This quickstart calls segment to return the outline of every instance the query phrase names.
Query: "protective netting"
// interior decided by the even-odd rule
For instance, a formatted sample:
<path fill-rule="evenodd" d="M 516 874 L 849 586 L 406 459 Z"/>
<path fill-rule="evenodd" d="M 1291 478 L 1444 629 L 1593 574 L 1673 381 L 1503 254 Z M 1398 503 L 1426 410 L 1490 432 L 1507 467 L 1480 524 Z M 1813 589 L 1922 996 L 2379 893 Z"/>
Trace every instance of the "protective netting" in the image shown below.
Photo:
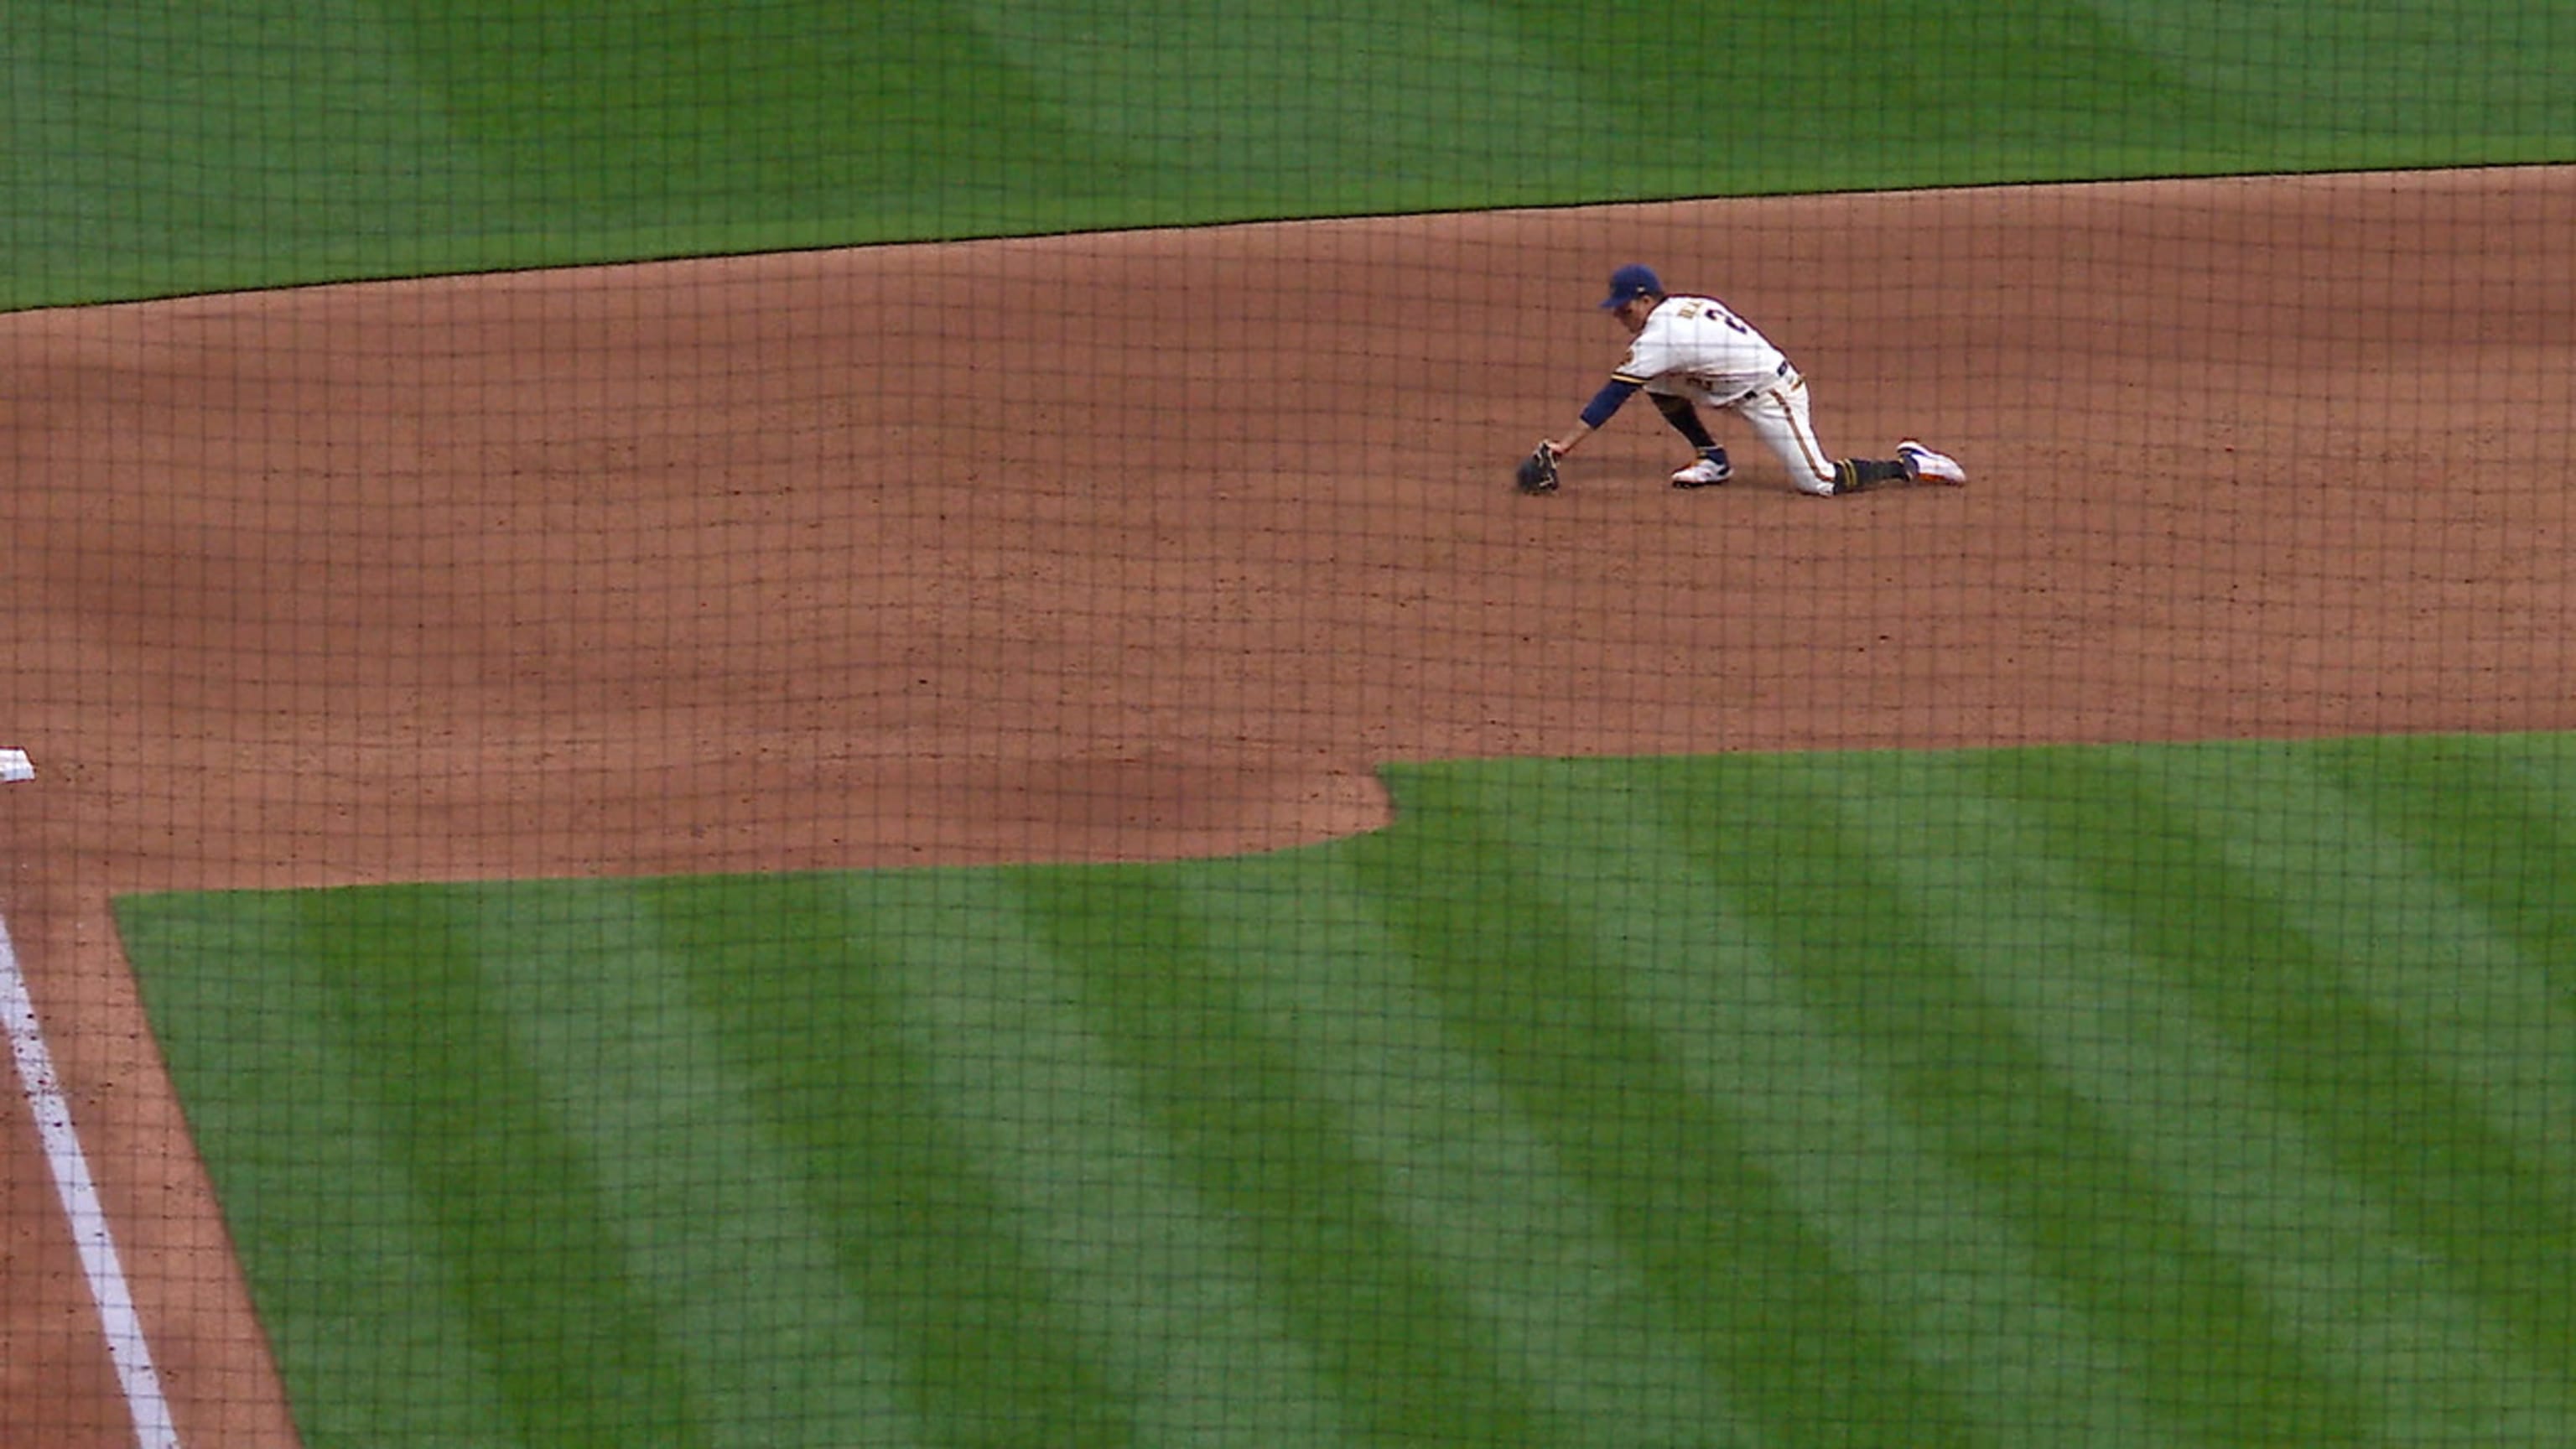
<path fill-rule="evenodd" d="M 1779 15 L 1584 15 L 1523 6 L 239 4 L 13 12 L 0 329 L 0 751 L 0 957 L 18 1096 L 0 1133 L 0 1439 L 12 1446 L 259 1444 L 2559 1445 L 2576 1440 L 2576 1155 L 2569 526 L 2576 411 L 2576 29 L 2551 7 L 1810 5 Z M 1676 489 L 1697 444 L 1615 386 L 1546 497 L 1512 484 L 1632 357 L 1604 288 L 1629 263 L 1775 344 L 1758 377 L 1695 363 L 1648 381 L 1694 404 L 1732 478 Z M 1966 487 L 1901 474 L 1908 441 L 1956 459 Z M 1801 493 L 1857 457 L 1855 497 Z"/>

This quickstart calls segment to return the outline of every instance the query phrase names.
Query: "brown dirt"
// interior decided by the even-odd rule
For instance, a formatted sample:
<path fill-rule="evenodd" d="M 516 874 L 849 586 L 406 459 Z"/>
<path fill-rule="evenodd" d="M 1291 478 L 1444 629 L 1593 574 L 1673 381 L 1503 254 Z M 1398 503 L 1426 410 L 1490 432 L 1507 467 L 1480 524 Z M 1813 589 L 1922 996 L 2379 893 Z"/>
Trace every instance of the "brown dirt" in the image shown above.
<path fill-rule="evenodd" d="M 2576 355 L 2576 169 L 1995 190 L 1331 223 L 825 253 L 285 292 L 0 317 L 0 597 L 8 630 L 0 742 L 31 749 L 44 778 L 0 791 L 0 889 L 190 1445 L 287 1443 L 282 1396 L 109 922 L 118 892 L 452 877 L 1157 857 L 1277 848 L 1381 823 L 1372 767 L 1388 759 L 2576 727 L 2568 557 Z M 1571 415 L 1621 349 L 1591 302 L 1610 265 L 1635 258 L 1731 300 L 1802 363 L 1827 445 L 1867 455 L 1913 430 L 1968 462 L 1975 487 L 1809 501 L 1743 448 L 1736 487 L 1683 495 L 1661 486 L 1678 453 L 1650 410 L 1631 408 L 1543 501 L 1508 491 L 1510 462 Z M 11 1443 L 58 1449 L 132 1441 L 25 1113 L 0 1101 L 0 1410 Z"/>

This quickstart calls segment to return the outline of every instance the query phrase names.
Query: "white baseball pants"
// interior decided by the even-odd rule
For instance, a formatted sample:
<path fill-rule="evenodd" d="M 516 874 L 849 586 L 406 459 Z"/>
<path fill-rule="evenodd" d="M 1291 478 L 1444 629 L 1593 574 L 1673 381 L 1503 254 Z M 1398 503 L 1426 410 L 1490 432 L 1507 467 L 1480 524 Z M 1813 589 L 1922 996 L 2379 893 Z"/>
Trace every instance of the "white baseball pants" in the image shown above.
<path fill-rule="evenodd" d="M 1793 483 L 1805 493 L 1831 495 L 1835 479 L 1834 463 L 1818 440 L 1812 426 L 1808 393 L 1803 377 L 1792 369 L 1730 405 L 1780 460 Z"/>

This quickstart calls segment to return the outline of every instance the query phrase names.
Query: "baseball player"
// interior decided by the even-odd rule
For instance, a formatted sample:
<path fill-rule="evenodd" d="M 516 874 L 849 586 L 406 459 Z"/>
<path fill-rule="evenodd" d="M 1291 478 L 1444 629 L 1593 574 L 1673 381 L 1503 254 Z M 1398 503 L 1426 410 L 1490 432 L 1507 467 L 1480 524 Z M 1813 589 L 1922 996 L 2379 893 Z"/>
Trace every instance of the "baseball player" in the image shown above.
<path fill-rule="evenodd" d="M 1805 380 L 1777 347 L 1718 300 L 1704 296 L 1668 295 L 1650 267 L 1631 263 L 1614 271 L 1603 309 L 1613 313 L 1634 338 L 1628 353 L 1564 438 L 1543 440 L 1521 467 L 1517 480 L 1526 492 L 1552 492 L 1557 484 L 1555 462 L 1573 451 L 1642 388 L 1699 457 L 1670 476 L 1673 487 L 1696 488 L 1725 484 L 1733 474 L 1728 458 L 1699 415 L 1698 406 L 1736 412 L 1779 457 L 1798 489 L 1817 496 L 1840 496 L 1889 482 L 1965 484 L 1967 474 L 1958 462 L 1909 438 L 1896 444 L 1894 459 L 1830 458 L 1815 436 Z"/>

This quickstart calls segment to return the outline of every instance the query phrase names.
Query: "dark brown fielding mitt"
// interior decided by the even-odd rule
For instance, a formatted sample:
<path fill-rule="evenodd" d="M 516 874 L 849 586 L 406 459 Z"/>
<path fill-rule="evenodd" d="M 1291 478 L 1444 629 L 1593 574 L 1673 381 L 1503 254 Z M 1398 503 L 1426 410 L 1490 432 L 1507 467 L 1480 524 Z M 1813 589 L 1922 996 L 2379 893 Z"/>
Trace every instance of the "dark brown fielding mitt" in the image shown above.
<path fill-rule="evenodd" d="M 1560 485 L 1557 457 L 1551 448 L 1542 443 L 1520 462 L 1516 471 L 1516 485 L 1524 494 L 1546 494 L 1556 492 Z"/>

